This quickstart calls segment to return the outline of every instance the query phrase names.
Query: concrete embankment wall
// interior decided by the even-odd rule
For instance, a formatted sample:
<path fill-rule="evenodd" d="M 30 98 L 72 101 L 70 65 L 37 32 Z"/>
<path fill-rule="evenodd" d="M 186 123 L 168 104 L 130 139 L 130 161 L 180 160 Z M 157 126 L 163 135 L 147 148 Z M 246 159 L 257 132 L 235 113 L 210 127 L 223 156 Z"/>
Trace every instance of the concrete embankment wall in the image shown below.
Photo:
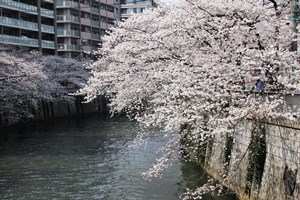
<path fill-rule="evenodd" d="M 69 116 L 84 114 L 109 111 L 108 110 L 107 105 L 107 100 L 104 96 L 100 96 L 96 98 L 96 99 L 89 103 L 84 103 L 83 104 L 84 100 L 82 96 L 78 96 L 71 102 L 57 102 L 53 103 L 47 102 L 40 102 L 39 109 L 35 111 L 36 120 L 42 120 L 55 118 Z"/>
<path fill-rule="evenodd" d="M 222 136 L 215 136 L 210 140 L 203 144 L 193 144 L 191 149 L 195 148 L 199 150 L 191 156 L 192 160 L 200 164 L 212 175 L 219 180 L 223 177 L 228 178 L 228 186 L 239 195 L 241 200 L 300 200 L 300 172 L 298 172 L 300 168 L 300 122 L 293 122 L 286 120 L 279 120 L 265 122 L 245 121 L 236 128 L 236 132 L 232 135 Z"/>
<path fill-rule="evenodd" d="M 31 122 L 46 120 L 59 118 L 64 117 L 79 115 L 82 115 L 92 113 L 107 113 L 108 111 L 108 106 L 107 108 L 108 100 L 103 96 L 98 96 L 96 99 L 89 103 L 84 103 L 83 104 L 84 100 L 82 96 L 76 96 L 73 101 L 69 102 L 62 101 L 60 102 L 45 102 L 43 101 L 39 103 L 38 109 L 36 109 L 32 110 L 32 113 L 35 117 L 31 119 L 24 119 L 18 123 L 13 125 L 16 125 Z M 5 127 L 10 125 L 12 124 L 7 123 L 4 116 L 0 117 L 0 127 Z"/>

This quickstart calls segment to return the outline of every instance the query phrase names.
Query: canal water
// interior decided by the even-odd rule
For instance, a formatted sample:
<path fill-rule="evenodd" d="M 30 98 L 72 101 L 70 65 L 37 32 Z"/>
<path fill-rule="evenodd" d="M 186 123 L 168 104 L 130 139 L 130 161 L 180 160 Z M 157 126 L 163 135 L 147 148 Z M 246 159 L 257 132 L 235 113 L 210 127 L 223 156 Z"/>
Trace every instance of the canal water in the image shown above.
<path fill-rule="evenodd" d="M 163 137 L 157 130 L 144 145 L 134 148 L 132 144 L 139 129 L 137 124 L 122 118 L 100 118 L 96 116 L 82 118 L 58 120 L 42 124 L 31 125 L 0 130 L 0 200 L 7 200 L 80 200 L 177 200 L 187 187 L 195 187 L 203 182 L 203 172 L 192 164 L 182 163 L 180 159 L 173 160 L 171 166 L 166 170 L 161 178 L 155 178 L 150 181 L 144 180 L 140 173 L 148 169 L 159 155 L 156 151 L 167 142 L 168 137 Z M 207 196 L 203 199 L 212 200 L 234 200 L 233 196 L 218 197 Z"/>

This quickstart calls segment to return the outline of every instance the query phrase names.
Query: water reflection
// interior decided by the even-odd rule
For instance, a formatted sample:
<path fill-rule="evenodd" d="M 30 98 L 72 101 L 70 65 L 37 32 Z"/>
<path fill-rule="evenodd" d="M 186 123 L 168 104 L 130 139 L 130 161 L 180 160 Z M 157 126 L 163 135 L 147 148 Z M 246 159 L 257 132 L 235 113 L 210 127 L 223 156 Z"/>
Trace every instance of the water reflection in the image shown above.
<path fill-rule="evenodd" d="M 161 137 L 158 132 L 152 136 L 146 145 L 139 148 L 132 148 L 131 146 L 138 130 L 137 124 L 122 118 L 109 119 L 105 118 L 90 117 L 70 120 L 60 120 L 38 125 L 7 129 L 1 130 L 0 143 L 0 199 L 4 200 L 13 199 L 28 199 L 32 200 L 51 199 L 132 200 L 177 200 L 187 186 L 195 186 L 200 183 L 197 177 L 203 172 L 189 164 L 184 164 L 178 159 L 173 161 L 172 166 L 165 171 L 162 179 L 157 178 L 150 181 L 143 180 L 140 173 L 148 169 L 159 155 L 153 153 L 165 144 L 169 138 Z M 206 199 L 215 199 L 210 196 Z"/>

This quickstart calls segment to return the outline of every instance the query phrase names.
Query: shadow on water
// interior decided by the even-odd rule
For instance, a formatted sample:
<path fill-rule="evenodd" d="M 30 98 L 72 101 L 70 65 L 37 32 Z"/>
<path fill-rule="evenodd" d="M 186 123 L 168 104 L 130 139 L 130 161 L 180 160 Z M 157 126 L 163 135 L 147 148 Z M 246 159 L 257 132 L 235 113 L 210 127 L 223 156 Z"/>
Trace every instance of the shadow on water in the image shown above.
<path fill-rule="evenodd" d="M 28 154 L 33 155 L 47 155 L 90 154 L 97 153 L 92 150 L 97 148 L 97 146 L 102 145 L 101 141 L 95 142 L 95 138 L 100 138 L 105 142 L 107 139 L 106 131 L 101 133 L 101 130 L 106 130 L 112 127 L 115 127 L 115 124 L 129 121 L 125 118 L 110 118 L 109 115 L 100 115 L 93 115 L 68 118 L 64 118 L 46 121 L 42 121 L 38 123 L 34 123 L 0 129 L 0 153 L 5 150 L 5 154 L 13 153 L 19 156 Z M 15 152 L 17 148 L 19 151 Z M 89 148 L 85 147 L 89 146 Z"/>
<path fill-rule="evenodd" d="M 211 178 L 208 173 L 207 173 L 200 167 L 195 165 L 194 163 L 188 162 L 183 165 L 181 169 L 183 174 L 184 180 L 186 183 L 186 187 L 193 190 L 200 186 L 205 185 L 203 184 L 207 183 L 208 178 Z M 229 190 L 228 191 L 225 187 L 224 192 L 224 194 L 220 195 L 217 194 L 217 192 L 204 195 L 202 199 L 203 200 L 238 200 L 237 196 Z"/>

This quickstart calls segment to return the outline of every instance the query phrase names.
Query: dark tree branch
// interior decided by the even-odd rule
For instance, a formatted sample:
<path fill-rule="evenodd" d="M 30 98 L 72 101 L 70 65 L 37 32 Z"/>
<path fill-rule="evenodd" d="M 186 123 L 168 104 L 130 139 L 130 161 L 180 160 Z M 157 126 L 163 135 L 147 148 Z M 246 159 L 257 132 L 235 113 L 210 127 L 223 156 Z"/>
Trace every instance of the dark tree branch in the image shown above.
<path fill-rule="evenodd" d="M 277 11 L 278 5 L 275 0 L 268 0 L 273 3 L 275 11 L 276 9 Z"/>

